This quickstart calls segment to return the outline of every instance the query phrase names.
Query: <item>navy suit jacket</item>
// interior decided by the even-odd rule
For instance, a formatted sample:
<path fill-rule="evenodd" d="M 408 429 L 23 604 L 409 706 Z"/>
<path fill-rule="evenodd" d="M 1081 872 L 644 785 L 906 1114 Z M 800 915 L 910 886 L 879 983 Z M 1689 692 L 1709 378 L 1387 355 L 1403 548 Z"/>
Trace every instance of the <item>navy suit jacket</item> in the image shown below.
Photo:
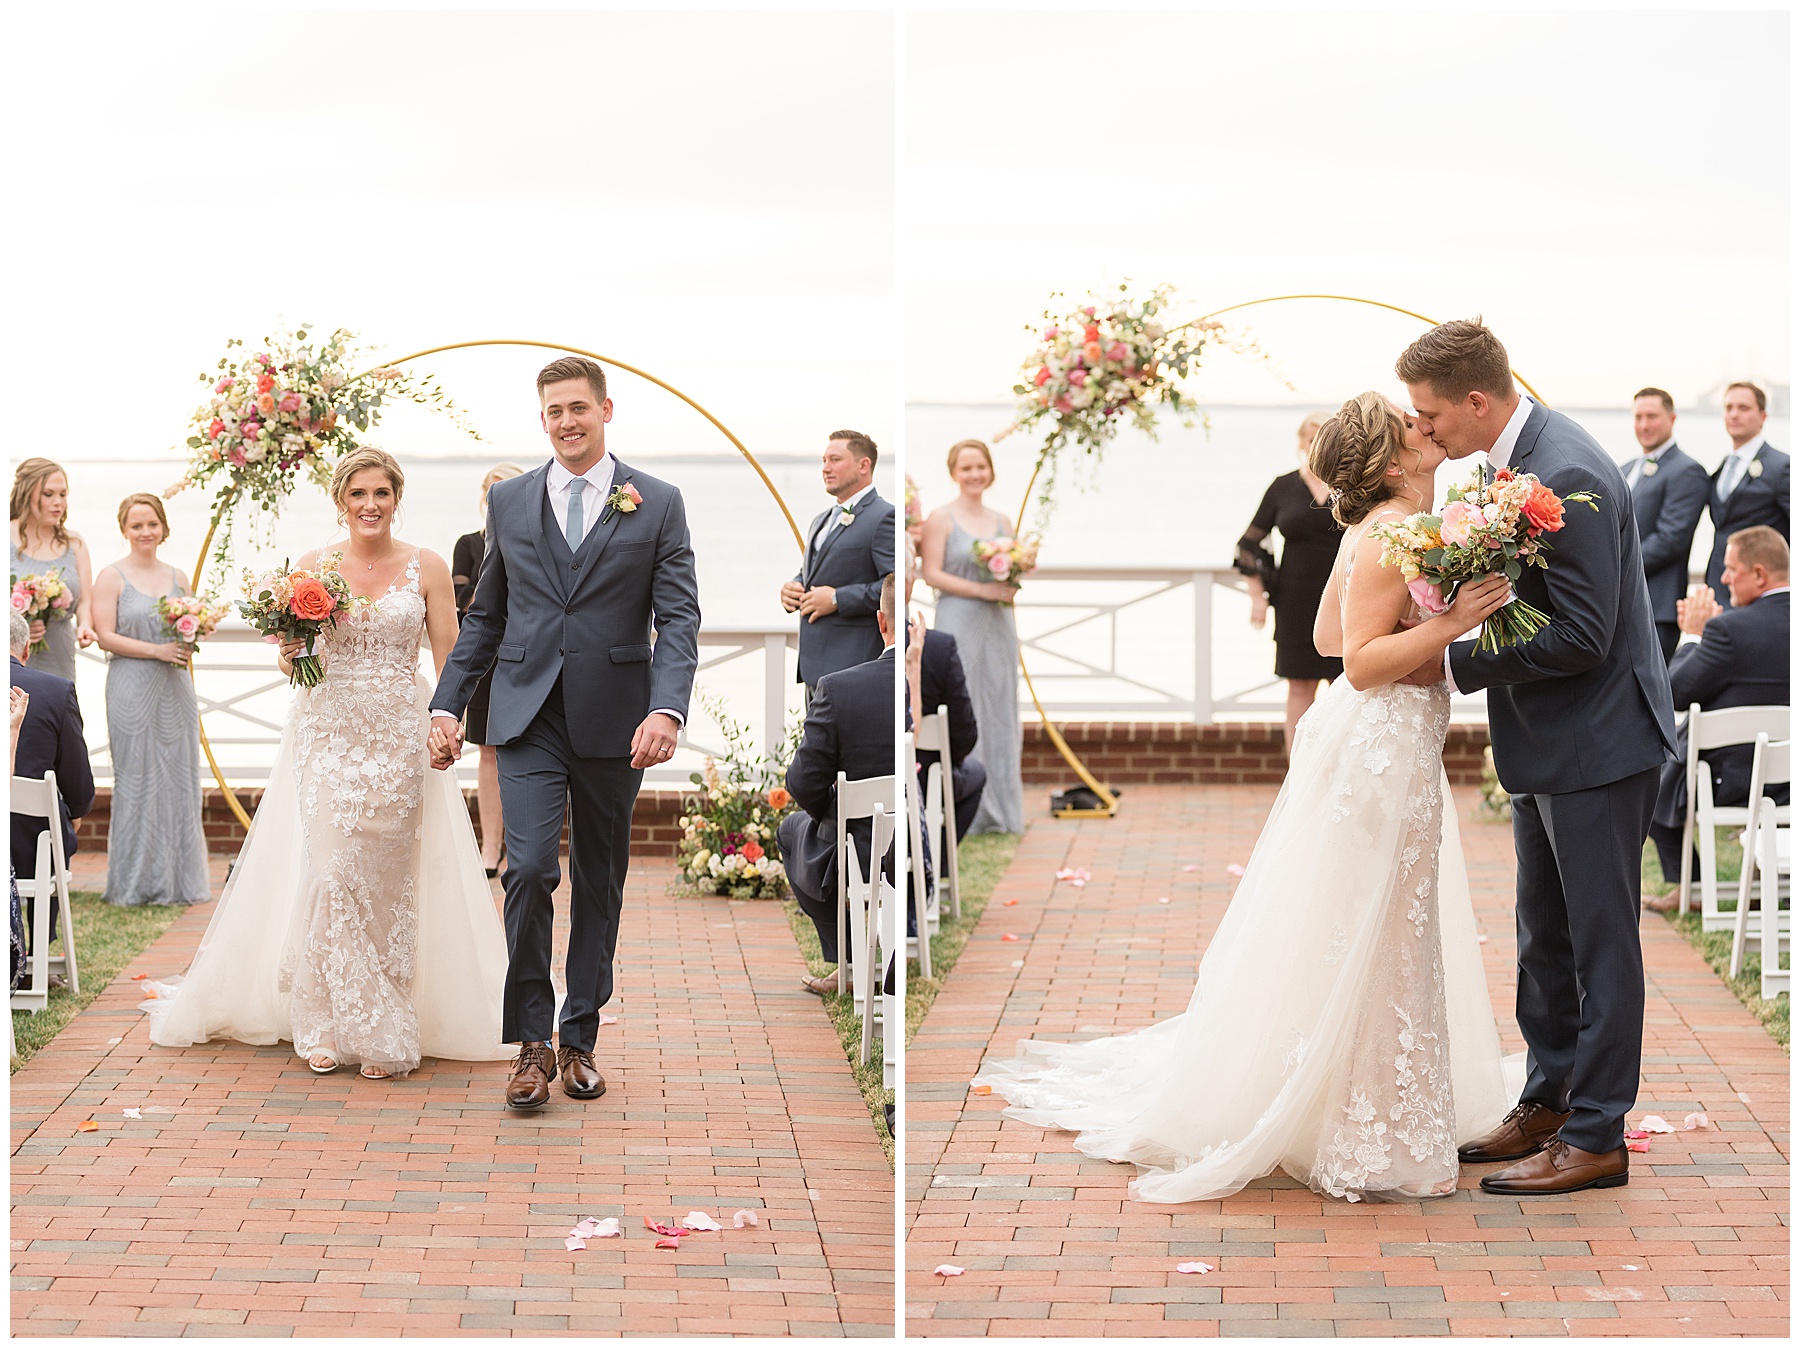
<path fill-rule="evenodd" d="M 572 751 L 579 757 L 628 757 L 636 728 L 653 709 L 670 709 L 686 718 L 696 669 L 700 612 L 694 561 L 681 493 L 674 486 L 615 460 L 614 486 L 634 485 L 643 501 L 631 512 L 604 509 L 573 554 L 550 511 L 545 485 L 549 464 L 489 488 L 488 537 L 478 582 L 430 706 L 460 716 L 482 675 L 493 668 L 486 743 L 504 747 L 524 734 L 560 676 Z"/>
<path fill-rule="evenodd" d="M 961 764 L 978 742 L 979 730 L 955 638 L 951 634 L 927 628 L 925 633 L 921 657 L 920 683 L 922 714 L 930 716 L 942 705 L 948 710 L 952 766 Z M 918 757 L 922 767 L 938 759 L 936 751 L 920 751 Z"/>
<path fill-rule="evenodd" d="M 1641 474 L 1632 491 L 1632 504 L 1639 533 L 1641 554 L 1655 622 L 1675 623 L 1677 603 L 1687 592 L 1689 559 L 1694 535 L 1712 491 L 1711 478 L 1700 464 L 1672 444 L 1658 457 L 1655 473 Z"/>
<path fill-rule="evenodd" d="M 14 657 L 10 666 L 10 682 L 27 692 L 30 702 L 20 732 L 14 775 L 41 780 L 49 770 L 56 773 L 63 814 L 62 830 L 66 854 L 74 854 L 77 842 L 71 820 L 87 815 L 94 803 L 95 789 L 74 682 L 44 671 L 33 670 Z M 11 861 L 16 874 L 29 877 L 35 873 L 38 837 L 44 831 L 42 821 L 15 814 L 11 818 Z"/>
<path fill-rule="evenodd" d="M 1488 688 L 1490 730 L 1497 774 L 1510 794 L 1556 794 L 1599 787 L 1660 766 L 1676 751 L 1667 669 L 1655 634 L 1635 520 L 1621 471 L 1586 431 L 1565 415 L 1533 406 L 1510 459 L 1515 472 L 1534 474 L 1561 497 L 1585 490 L 1598 495 L 1594 506 L 1569 502 L 1561 531 L 1549 535 L 1548 570 L 1528 566 L 1516 583 L 1517 594 L 1549 617 L 1548 625 L 1526 642 L 1483 654 L 1470 640 L 1450 646 L 1450 668 L 1457 688 L 1466 693 Z"/>
<path fill-rule="evenodd" d="M 807 546 L 801 571 L 793 578 L 805 588 L 822 585 L 835 588 L 837 611 L 813 621 L 800 617 L 797 680 L 813 686 L 825 675 L 880 658 L 884 646 L 876 621 L 882 580 L 895 571 L 894 506 L 872 490 L 857 503 L 852 524 L 835 527 L 818 549 L 812 543 L 823 523 L 841 509 L 835 504 L 815 517 L 806 533 Z"/>
<path fill-rule="evenodd" d="M 1784 592 L 1764 595 L 1743 608 L 1730 608 L 1705 624 L 1699 643 L 1686 642 L 1677 649 L 1668 669 L 1675 709 L 1684 710 L 1695 702 L 1705 711 L 1738 706 L 1788 705 L 1790 700 L 1790 595 Z M 1714 804 L 1739 806 L 1747 802 L 1754 749 L 1747 745 L 1732 745 L 1701 753 L 1712 775 Z M 1686 807 L 1685 728 L 1681 738 L 1682 761 L 1665 766 L 1655 821 L 1677 829 L 1683 825 Z M 1785 789 L 1772 793 L 1785 801 Z"/>
<path fill-rule="evenodd" d="M 1761 465 L 1762 471 L 1756 476 L 1745 473 L 1728 499 L 1721 501 L 1717 495 L 1719 474 L 1724 465 L 1710 477 L 1709 508 L 1714 530 L 1713 544 L 1705 578 L 1722 605 L 1730 605 L 1730 594 L 1721 580 L 1725 547 L 1732 533 L 1754 526 L 1765 525 L 1775 528 L 1786 539 L 1790 532 L 1789 456 L 1764 442 L 1753 462 Z"/>

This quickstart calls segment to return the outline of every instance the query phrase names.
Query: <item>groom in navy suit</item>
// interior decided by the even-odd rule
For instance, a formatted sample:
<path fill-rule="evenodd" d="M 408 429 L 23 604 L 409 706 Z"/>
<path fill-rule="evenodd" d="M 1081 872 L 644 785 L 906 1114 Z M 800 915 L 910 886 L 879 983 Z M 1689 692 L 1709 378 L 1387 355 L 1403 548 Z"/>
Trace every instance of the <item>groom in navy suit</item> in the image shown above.
<path fill-rule="evenodd" d="M 1422 669 L 1415 681 L 1447 678 L 1456 692 L 1489 691 L 1490 732 L 1498 777 L 1512 797 L 1518 892 L 1518 1022 L 1528 1046 L 1528 1075 L 1520 1103 L 1492 1133 L 1458 1150 L 1462 1160 L 1519 1162 L 1482 1180 L 1483 1190 L 1516 1195 L 1550 1195 L 1628 1183 L 1624 1119 L 1637 1098 L 1643 1029 L 1644 981 L 1638 930 L 1640 858 L 1651 820 L 1661 765 L 1676 753 L 1669 684 L 1652 617 L 1631 498 L 1620 470 L 1585 430 L 1516 390 L 1504 346 L 1478 320 L 1443 323 L 1406 349 L 1395 366 L 1413 401 L 1419 429 L 1456 460 L 1485 451 L 1491 469 L 1534 474 L 1561 497 L 1593 492 L 1594 504 L 1567 503 L 1562 529 L 1549 537 L 1548 570 L 1527 568 L 1515 583 L 1519 597 L 1549 616 L 1549 624 L 1527 641 L 1484 654 L 1469 640 L 1450 645 L 1441 667 Z"/>
<path fill-rule="evenodd" d="M 487 552 L 474 596 L 431 702 L 433 767 L 448 768 L 461 748 L 460 718 L 479 678 L 494 669 L 487 741 L 498 747 L 507 859 L 504 912 L 509 951 L 501 1038 L 521 1046 L 504 1098 L 513 1108 L 535 1109 L 548 1101 L 553 1078 L 573 1099 L 593 1098 L 606 1089 L 593 1057 L 601 1007 L 609 1000 L 634 804 L 645 768 L 669 760 L 687 711 L 696 669 L 700 618 L 694 562 L 681 494 L 675 487 L 618 461 L 606 450 L 605 427 L 613 415 L 603 368 L 592 360 L 567 356 L 551 363 L 537 377 L 542 422 L 555 456 L 536 470 L 494 485 L 488 492 Z M 565 997 L 553 1055 L 550 1042 L 556 1008 L 551 969 L 554 892 L 561 878 L 560 845 L 566 809 L 569 813 L 571 892 Z"/>

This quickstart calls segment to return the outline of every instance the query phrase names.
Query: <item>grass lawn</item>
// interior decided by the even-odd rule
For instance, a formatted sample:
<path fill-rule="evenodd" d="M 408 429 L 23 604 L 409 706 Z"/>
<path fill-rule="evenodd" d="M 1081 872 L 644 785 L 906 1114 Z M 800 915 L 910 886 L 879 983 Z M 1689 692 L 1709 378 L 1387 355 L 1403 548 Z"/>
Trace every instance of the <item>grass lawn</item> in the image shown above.
<path fill-rule="evenodd" d="M 873 1039 L 869 1063 L 860 1064 L 861 1024 L 854 1010 L 854 998 L 848 992 L 823 998 L 825 1008 L 839 1034 L 847 1059 L 867 1105 L 890 1166 L 895 1165 L 894 1139 L 886 1121 L 885 1106 L 894 1103 L 894 1092 L 883 1085 L 882 1050 L 880 1037 Z M 813 923 L 790 897 L 783 902 L 790 925 L 809 972 L 814 975 L 822 975 L 836 967 L 823 960 L 817 932 Z"/>
<path fill-rule="evenodd" d="M 1760 996 L 1761 964 L 1759 954 L 1747 951 L 1741 971 L 1735 981 L 1728 976 L 1732 938 L 1731 932 L 1702 932 L 1700 913 L 1695 909 L 1681 916 L 1673 911 L 1663 916 L 1681 932 L 1746 1007 L 1784 1048 L 1789 1046 L 1789 996 L 1785 993 L 1765 1002 Z M 1742 850 L 1736 839 L 1737 830 L 1717 830 L 1720 883 L 1735 886 L 1741 872 Z M 1642 891 L 1660 896 L 1673 893 L 1676 886 L 1664 881 L 1654 847 L 1646 843 L 1642 861 Z M 1735 909 L 1735 892 L 1731 898 L 1721 900 L 1721 909 Z"/>
<path fill-rule="evenodd" d="M 939 933 L 932 939 L 931 949 L 934 977 L 928 980 L 919 975 L 917 961 L 908 961 L 906 1036 L 909 1043 L 958 960 L 997 883 L 1021 841 L 1021 834 L 983 834 L 967 837 L 958 849 L 958 870 L 961 892 L 961 918 L 951 919 L 947 902 L 943 904 Z"/>
<path fill-rule="evenodd" d="M 77 996 L 65 989 L 51 991 L 47 1006 L 39 1012 L 16 1011 L 12 1013 L 16 1047 L 10 1070 L 15 1072 L 100 994 L 112 980 L 186 910 L 181 905 L 125 907 L 106 904 L 99 893 L 73 891 L 71 897 L 76 933 L 76 952 L 82 992 Z M 53 952 L 61 950 L 61 940 L 52 945 Z"/>

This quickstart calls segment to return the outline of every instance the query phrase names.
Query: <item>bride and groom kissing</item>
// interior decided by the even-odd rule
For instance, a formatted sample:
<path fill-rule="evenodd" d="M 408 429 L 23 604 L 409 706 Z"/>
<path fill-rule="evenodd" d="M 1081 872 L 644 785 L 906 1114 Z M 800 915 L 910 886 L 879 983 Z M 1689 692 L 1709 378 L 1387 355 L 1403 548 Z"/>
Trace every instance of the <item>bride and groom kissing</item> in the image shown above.
<path fill-rule="evenodd" d="M 554 457 L 534 471 L 494 484 L 487 495 L 486 561 L 459 632 L 444 561 L 391 535 L 404 477 L 391 457 L 367 447 L 344 457 L 331 489 L 348 533 L 342 574 L 372 593 L 324 636 L 325 681 L 298 693 L 252 827 L 189 973 L 148 1002 L 154 1042 L 183 1046 L 222 1037 L 260 1045 L 288 1039 L 316 1073 L 358 1063 L 366 1077 L 402 1076 L 427 1056 L 480 1062 L 514 1056 L 504 1103 L 520 1110 L 545 1105 L 553 1082 L 577 1100 L 605 1092 L 594 1054 L 601 1007 L 610 999 L 634 804 L 645 769 L 672 757 L 695 677 L 700 616 L 693 554 L 680 491 L 610 455 L 604 433 L 613 411 L 602 366 L 566 356 L 538 373 L 541 421 Z M 488 742 L 498 746 L 506 836 L 504 931 L 496 914 L 465 805 L 449 771 L 461 751 L 460 719 L 478 680 L 493 668 Z M 570 921 L 562 1005 L 552 974 L 553 908 L 565 814 L 570 819 Z M 438 673 L 435 691 L 417 672 L 421 639 L 428 636 Z"/>
<path fill-rule="evenodd" d="M 1671 698 L 1643 577 L 1635 522 L 1620 470 L 1583 429 L 1517 390 L 1502 343 L 1478 321 L 1441 324 L 1405 350 L 1395 367 L 1414 407 L 1409 416 L 1375 392 L 1348 401 L 1317 435 L 1309 466 L 1327 485 L 1345 534 L 1314 635 L 1320 652 L 1343 655 L 1345 671 L 1299 723 L 1287 776 L 1232 902 L 1203 958 L 1187 1012 L 1133 1033 L 1084 1043 L 1021 1042 L 1014 1058 L 987 1063 L 976 1080 L 1008 1099 L 1010 1117 L 1075 1132 L 1082 1153 L 1139 1166 L 1133 1197 L 1167 1204 L 1222 1197 L 1279 1168 L 1321 1193 L 1351 1200 L 1413 1201 L 1455 1192 L 1461 1164 L 1507 1163 L 1480 1180 L 1486 1192 L 1547 1196 L 1628 1183 L 1624 1125 L 1639 1086 L 1644 990 L 1638 931 L 1640 861 L 1662 764 L 1675 753 Z M 1515 589 L 1550 622 L 1527 641 L 1489 652 L 1462 637 L 1510 599 L 1503 577 L 1463 585 L 1443 615 L 1421 614 L 1397 568 L 1383 565 L 1375 525 L 1430 508 L 1438 464 L 1481 453 L 1491 470 L 1533 474 L 1560 497 L 1592 492 L 1595 509 L 1569 513 L 1544 570 L 1525 569 Z M 1518 1027 L 1527 1047 L 1522 1088 L 1501 1056 L 1442 756 L 1451 695 L 1486 689 L 1495 768 L 1512 798 L 1517 875 Z"/>

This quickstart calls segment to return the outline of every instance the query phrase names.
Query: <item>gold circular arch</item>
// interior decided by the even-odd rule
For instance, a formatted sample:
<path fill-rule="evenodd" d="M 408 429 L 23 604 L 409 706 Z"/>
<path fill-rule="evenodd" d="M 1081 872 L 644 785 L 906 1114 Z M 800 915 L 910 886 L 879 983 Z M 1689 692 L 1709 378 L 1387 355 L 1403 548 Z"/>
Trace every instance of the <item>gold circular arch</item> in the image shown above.
<path fill-rule="evenodd" d="M 1027 688 L 1045 731 L 1060 754 L 1086 786 L 1096 793 L 1102 804 L 1099 810 L 1082 812 L 1110 817 L 1117 812 L 1117 798 L 1094 777 L 1069 747 L 1046 713 L 1035 691 L 1021 648 L 1019 665 Z M 1263 297 L 1222 307 L 1175 326 L 1175 330 L 1191 327 L 1228 313 L 1259 305 L 1300 300 L 1331 301 L 1355 303 L 1395 312 L 1435 327 L 1439 321 L 1414 311 L 1381 301 L 1358 296 L 1316 293 L 1298 293 Z M 1026 488 L 1015 522 L 1015 537 L 1022 530 L 1034 487 L 1040 475 L 1043 461 L 1041 454 Z M 1514 368 L 1512 375 L 1536 401 L 1548 407 L 1541 394 Z"/>
<path fill-rule="evenodd" d="M 593 351 L 560 343 L 528 339 L 478 339 L 440 345 L 405 354 L 353 377 L 351 384 L 370 375 L 377 369 L 387 369 L 442 352 L 479 347 L 514 346 L 555 350 L 583 356 L 635 375 L 667 391 L 698 412 L 730 441 L 759 477 L 781 511 L 803 556 L 805 547 L 803 534 L 778 489 L 750 449 L 714 414 L 683 390 L 637 366 Z M 226 781 L 212 750 L 202 723 L 198 728 L 201 746 L 228 807 L 247 830 L 252 819 Z M 196 582 L 204 571 L 207 555 L 220 522 L 235 504 L 236 490 L 228 487 L 220 496 L 200 548 L 194 572 Z M 189 663 L 190 679 L 195 675 Z"/>

